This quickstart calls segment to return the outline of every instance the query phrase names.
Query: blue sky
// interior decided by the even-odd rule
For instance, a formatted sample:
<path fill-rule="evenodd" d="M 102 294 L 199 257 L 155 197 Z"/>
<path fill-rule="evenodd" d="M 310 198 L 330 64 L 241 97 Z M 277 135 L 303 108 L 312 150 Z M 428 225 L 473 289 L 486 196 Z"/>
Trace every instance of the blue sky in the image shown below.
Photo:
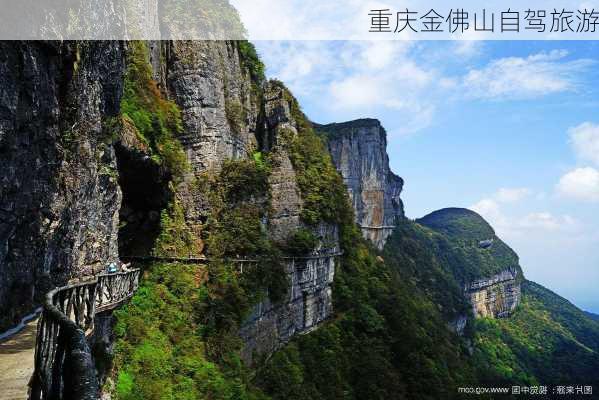
<path fill-rule="evenodd" d="M 448 42 L 369 41 L 257 41 L 256 45 L 267 67 L 267 76 L 282 79 L 299 99 L 306 114 L 318 123 L 337 122 L 365 117 L 379 118 L 388 131 L 388 149 L 392 169 L 405 179 L 404 200 L 408 217 L 417 218 L 437 209 L 452 206 L 472 208 L 482 214 L 494 227 L 499 235 L 519 253 L 526 277 L 544 285 L 571 300 L 581 308 L 599 313 L 599 124 L 599 44 L 595 42 L 460 41 Z"/>

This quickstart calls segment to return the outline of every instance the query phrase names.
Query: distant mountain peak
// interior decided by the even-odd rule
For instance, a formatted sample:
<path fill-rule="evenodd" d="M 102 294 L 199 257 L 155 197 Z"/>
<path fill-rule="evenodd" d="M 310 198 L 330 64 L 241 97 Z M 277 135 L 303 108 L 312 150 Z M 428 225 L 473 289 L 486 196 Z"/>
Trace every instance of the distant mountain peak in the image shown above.
<path fill-rule="evenodd" d="M 484 218 L 474 211 L 464 208 L 445 208 L 433 212 L 417 220 L 417 222 L 432 229 L 438 230 L 451 235 L 457 235 L 464 239 L 470 239 L 480 241 L 492 239 L 496 236 L 493 228 Z"/>

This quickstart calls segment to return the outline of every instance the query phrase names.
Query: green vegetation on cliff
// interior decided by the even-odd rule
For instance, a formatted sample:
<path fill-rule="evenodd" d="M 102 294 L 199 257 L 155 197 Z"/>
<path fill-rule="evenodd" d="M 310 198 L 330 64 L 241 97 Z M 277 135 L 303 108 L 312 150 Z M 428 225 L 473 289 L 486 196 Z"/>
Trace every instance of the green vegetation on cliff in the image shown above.
<path fill-rule="evenodd" d="M 585 315 L 589 318 L 595 321 L 599 321 L 599 315 L 589 312 L 585 312 Z"/>
<path fill-rule="evenodd" d="M 537 385 L 573 385 L 578 381 L 597 385 L 596 371 L 599 366 L 599 325 L 587 318 L 584 313 L 564 299 L 535 283 L 524 280 L 518 266 L 522 286 L 522 302 L 510 318 L 498 319 L 483 318 L 467 324 L 465 338 L 473 344 L 472 364 L 476 366 L 478 383 L 491 386 L 516 384 L 526 386 Z M 416 283 L 449 319 L 461 314 L 469 315 L 469 305 L 464 301 L 462 284 L 483 277 L 487 277 L 518 263 L 517 255 L 496 236 L 490 225 L 476 213 L 463 209 L 444 209 L 433 213 L 413 223 L 408 221 L 401 223 L 388 241 L 385 251 L 385 259 L 396 258 L 401 277 L 413 279 Z M 486 249 L 480 248 L 478 242 L 490 238 L 494 239 L 493 245 Z"/>
<path fill-rule="evenodd" d="M 257 153 L 251 160 L 227 160 L 218 172 L 204 174 L 191 180 L 188 189 L 196 192 L 206 201 L 209 212 L 202 226 L 190 225 L 179 196 L 183 175 L 189 166 L 177 137 L 181 129 L 180 114 L 175 104 L 164 99 L 152 77 L 145 43 L 131 42 L 124 95 L 121 107 L 123 123 L 132 130 L 155 162 L 168 170 L 174 180 L 169 186 L 174 195 L 170 206 L 161 213 L 160 233 L 154 245 L 154 255 L 176 257 L 198 256 L 202 251 L 211 258 L 208 266 L 157 263 L 147 266 L 142 285 L 129 304 L 117 314 L 117 355 L 114 361 L 115 396 L 119 399 L 253 399 L 255 390 L 246 389 L 247 374 L 238 356 L 242 344 L 237 334 L 240 325 L 251 307 L 268 293 L 275 301 L 286 293 L 288 284 L 280 259 L 279 250 L 269 239 L 262 221 L 270 209 L 268 179 L 270 168 L 268 159 Z M 250 259 L 244 266 L 230 260 L 238 258 Z"/>
<path fill-rule="evenodd" d="M 257 399 L 262 398 L 248 391 L 243 380 L 246 374 L 239 360 L 234 354 L 234 349 L 239 347 L 239 343 L 231 343 L 230 360 L 225 368 L 208 359 L 209 348 L 214 344 L 205 339 L 204 331 L 206 327 L 203 323 L 204 317 L 201 313 L 205 308 L 209 295 L 206 280 L 207 271 L 202 266 L 178 264 L 155 264 L 146 272 L 141 286 L 129 304 L 116 312 L 117 322 L 115 332 L 117 337 L 115 365 L 117 373 L 115 395 L 120 400 L 149 400 L 228 399 Z"/>
<path fill-rule="evenodd" d="M 206 228 L 207 255 L 211 258 L 211 268 L 221 266 L 230 259 L 243 258 L 255 260 L 248 264 L 240 281 L 245 290 L 248 305 L 240 311 L 245 312 L 250 305 L 256 303 L 267 291 L 273 300 L 278 300 L 287 292 L 288 286 L 282 263 L 280 251 L 277 244 L 270 239 L 263 222 L 270 209 L 270 198 L 268 180 L 271 168 L 268 161 L 257 155 L 250 160 L 226 160 L 217 176 L 206 176 L 202 184 L 205 192 L 210 200 L 210 213 Z"/>
<path fill-rule="evenodd" d="M 237 41 L 241 61 L 243 66 L 249 71 L 252 81 L 257 85 L 262 84 L 265 80 L 265 67 L 258 55 L 255 46 L 251 42 L 243 40 L 245 41 Z"/>
<path fill-rule="evenodd" d="M 115 374 L 115 396 L 121 400 L 154 399 L 400 399 L 447 399 L 460 397 L 457 387 L 509 384 L 558 384 L 597 383 L 599 340 L 599 324 L 586 318 L 579 310 L 556 295 L 530 282 L 524 282 L 523 302 L 510 319 L 469 321 L 461 337 L 451 330 L 457 318 L 472 315 L 463 292 L 463 284 L 518 265 L 517 255 L 496 236 L 493 230 L 479 215 L 464 209 L 444 209 L 416 221 L 401 220 L 381 253 L 363 239 L 354 219 L 345 188 L 320 137 L 303 114 L 295 98 L 280 83 L 289 105 L 297 135 L 289 129 L 278 132 L 293 166 L 303 202 L 301 218 L 309 226 L 298 230 L 284 243 L 273 243 L 264 224 L 270 210 L 269 181 L 273 160 L 268 153 L 254 153 L 250 160 L 226 160 L 219 171 L 197 177 L 193 185 L 209 211 L 201 230 L 201 242 L 211 262 L 206 266 L 160 263 L 147 267 L 141 288 L 126 307 L 117 312 Z M 310 228 L 322 221 L 339 225 L 343 255 L 339 259 L 333 288 L 334 316 L 311 333 L 295 337 L 289 344 L 251 368 L 241 363 L 239 329 L 252 306 L 268 295 L 275 301 L 287 294 L 288 284 L 281 262 L 281 256 L 303 254 L 314 248 L 318 240 Z M 149 147 L 156 160 L 176 172 L 177 166 L 164 151 L 164 143 L 175 143 L 180 122 L 176 109 L 157 95 L 147 63 L 136 65 L 134 56 L 123 103 L 123 115 Z M 157 254 L 183 254 L 197 250 L 198 232 L 188 229 L 182 207 L 176 200 L 162 216 L 162 230 L 155 247 Z M 264 72 L 252 46 L 238 45 L 242 60 L 256 81 Z M 495 239 L 491 248 L 480 248 L 480 240 Z M 240 258 L 250 259 L 242 265 L 231 260 Z M 135 48 L 142 56 L 145 47 Z"/>
<path fill-rule="evenodd" d="M 182 146 L 176 137 L 182 130 L 180 111 L 175 103 L 164 98 L 152 76 L 147 45 L 143 42 L 135 41 L 128 42 L 127 65 L 123 95 L 121 102 L 121 113 L 125 129 L 132 128 L 140 141 L 150 148 L 152 159 L 166 167 L 171 173 L 173 177 L 178 178 L 189 168 Z"/>
<path fill-rule="evenodd" d="M 198 255 L 201 250 L 200 238 L 196 237 L 193 232 L 187 225 L 185 219 L 184 211 L 181 205 L 175 199 L 170 205 L 168 209 L 163 210 L 161 214 L 160 227 L 160 233 L 155 242 L 153 252 L 154 256 L 173 257 L 179 257 L 183 258 Z"/>
<path fill-rule="evenodd" d="M 334 319 L 310 334 L 296 338 L 287 346 L 275 354 L 259 372 L 255 383 L 275 399 L 428 399 L 451 398 L 456 397 L 456 387 L 474 382 L 474 372 L 469 363 L 465 348 L 460 341 L 447 327 L 444 319 L 433 302 L 419 289 L 408 280 L 401 276 L 394 260 L 382 259 L 371 246 L 364 240 L 351 219 L 343 224 L 343 256 L 336 273 L 333 296 L 336 315 Z"/>
<path fill-rule="evenodd" d="M 322 221 L 338 224 L 345 220 L 347 212 L 351 209 L 348 201 L 345 187 L 342 179 L 332 162 L 323 138 L 317 134 L 312 125 L 302 111 L 297 100 L 291 94 L 281 81 L 273 81 L 272 84 L 277 85 L 282 89 L 285 99 L 289 104 L 291 116 L 298 132 L 296 136 L 290 131 L 284 131 L 280 133 L 281 139 L 285 146 L 296 173 L 297 182 L 301 192 L 303 203 L 301 218 L 309 225 L 314 225 Z"/>
<path fill-rule="evenodd" d="M 264 213 L 268 211 L 267 181 L 269 165 L 258 157 L 252 160 L 227 161 L 217 175 L 206 176 L 197 183 L 209 199 L 212 211 L 206 226 L 206 250 L 211 259 L 208 266 L 177 264 L 154 264 L 148 267 L 141 287 L 134 296 L 130 304 L 117 313 L 116 335 L 118 339 L 115 363 L 117 399 L 245 399 L 264 398 L 248 384 L 249 376 L 239 357 L 242 344 L 237 332 L 250 307 L 262 299 L 267 290 L 272 298 L 276 299 L 286 293 L 288 285 L 276 247 L 270 242 L 261 224 Z M 157 241 L 155 250 L 159 255 L 164 250 L 168 255 L 183 256 L 193 238 L 187 229 L 181 208 L 175 203 L 174 207 L 163 215 L 162 231 Z M 229 260 L 238 257 L 257 260 L 246 265 L 243 275 L 239 273 L 240 265 Z"/>
<path fill-rule="evenodd" d="M 288 238 L 286 243 L 283 244 L 283 251 L 290 255 L 295 256 L 300 256 L 308 254 L 316 247 L 318 243 L 318 239 L 311 230 L 304 228 L 300 228 L 295 232 Z"/>
<path fill-rule="evenodd" d="M 491 276 L 509 268 L 517 268 L 521 280 L 522 272 L 519 266 L 518 257 L 514 251 L 496 236 L 494 230 L 484 219 L 474 212 L 466 209 L 454 208 L 447 208 L 432 213 L 416 221 L 419 224 L 430 229 L 429 236 L 437 242 L 440 250 L 438 254 L 444 257 L 453 256 L 455 260 L 448 260 L 453 274 L 463 283 L 469 282 L 473 280 Z M 493 238 L 493 244 L 488 248 L 479 247 L 479 242 Z"/>
<path fill-rule="evenodd" d="M 437 308 L 447 320 L 451 320 L 469 312 L 470 306 L 463 294 L 463 281 L 468 279 L 462 268 L 467 264 L 465 255 L 458 250 L 442 235 L 437 234 L 429 229 L 404 218 L 398 225 L 393 233 L 388 239 L 384 252 L 385 260 L 394 262 L 402 276 L 408 278 L 419 288 L 424 291 Z"/>
<path fill-rule="evenodd" d="M 584 316 L 583 312 L 561 297 L 537 284 L 526 280 L 523 284 L 523 294 L 522 303 L 510 318 L 494 320 L 488 319 L 477 320 L 475 338 L 475 358 L 485 372 L 481 377 L 482 381 L 490 383 L 502 382 L 510 384 L 535 385 L 561 385 L 570 386 L 578 384 L 599 386 L 599 325 Z"/>

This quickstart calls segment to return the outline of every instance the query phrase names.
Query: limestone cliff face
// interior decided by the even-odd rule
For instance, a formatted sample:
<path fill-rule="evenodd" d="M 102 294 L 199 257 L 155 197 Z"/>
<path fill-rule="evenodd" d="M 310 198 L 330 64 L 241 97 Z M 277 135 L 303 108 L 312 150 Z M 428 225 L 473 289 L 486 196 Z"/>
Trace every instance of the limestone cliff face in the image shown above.
<path fill-rule="evenodd" d="M 163 73 L 166 89 L 181 109 L 184 128 L 184 134 L 178 138 L 183 143 L 194 172 L 217 168 L 227 159 L 247 158 L 256 148 L 256 129 L 259 110 L 257 102 L 252 97 L 252 86 L 249 75 L 243 70 L 235 42 L 220 41 L 177 41 L 163 43 L 160 50 L 166 56 L 166 65 Z"/>
<path fill-rule="evenodd" d="M 117 258 L 118 209 L 121 195 L 116 179 L 115 155 L 104 122 L 119 111 L 124 62 L 122 45 L 117 42 L 68 43 L 64 42 L 1 42 L 0 47 L 0 235 L 0 330 L 14 323 L 37 303 L 50 286 L 103 267 L 106 262 Z"/>
<path fill-rule="evenodd" d="M 256 306 L 243 325 L 240 333 L 245 343 L 242 356 L 246 362 L 251 363 L 254 354 L 270 354 L 290 340 L 294 335 L 311 331 L 332 315 L 332 286 L 334 277 L 336 258 L 340 251 L 338 226 L 322 222 L 316 226 L 306 226 L 301 220 L 302 200 L 292 163 L 285 149 L 285 135 L 298 135 L 298 122 L 292 117 L 290 102 L 291 96 L 286 89 L 272 82 L 267 84 L 264 89 L 264 135 L 260 140 L 264 150 L 270 151 L 273 162 L 273 169 L 269 180 L 271 196 L 271 210 L 268 225 L 269 234 L 276 241 L 283 241 L 300 228 L 310 229 L 318 240 L 318 246 L 309 254 L 285 258 L 285 270 L 290 286 L 286 299 L 275 306 L 267 299 Z"/>
<path fill-rule="evenodd" d="M 343 177 L 355 211 L 356 221 L 361 227 L 364 237 L 373 241 L 377 247 L 382 248 L 396 223 L 396 219 L 404 215 L 403 206 L 400 196 L 403 186 L 403 180 L 392 172 L 389 167 L 389 161 L 386 149 L 387 144 L 385 131 L 378 120 L 370 119 L 364 119 L 349 122 L 318 126 L 319 131 L 326 132 L 328 139 L 328 146 L 334 163 Z"/>
<path fill-rule="evenodd" d="M 515 269 L 508 269 L 488 278 L 475 281 L 466 286 L 465 291 L 467 297 L 472 305 L 472 310 L 475 317 L 483 317 L 500 318 L 509 317 L 521 301 L 521 286 L 518 277 L 518 271 Z"/>
<path fill-rule="evenodd" d="M 336 248 L 318 249 L 311 255 L 285 260 L 285 269 L 291 284 L 287 299 L 279 304 L 273 304 L 267 299 L 257 305 L 243 325 L 240 334 L 245 343 L 242 353 L 242 357 L 247 363 L 251 363 L 254 355 L 270 354 L 281 347 L 297 334 L 310 332 L 332 315 L 332 285 L 334 277 L 336 257 Z"/>
<path fill-rule="evenodd" d="M 148 154 L 136 138 L 125 131 L 111 132 L 111 118 L 119 115 L 128 52 L 123 43 L 1 43 L 0 82 L 0 168 L 3 172 L 0 183 L 0 328 L 8 327 L 39 303 L 47 290 L 72 278 L 97 272 L 119 257 L 118 238 L 119 216 L 131 227 L 137 219 L 157 220 L 160 209 L 169 201 L 166 191 L 168 177 L 156 166 L 151 168 Z M 267 353 L 279 347 L 295 334 L 313 329 L 332 313 L 331 287 L 335 268 L 335 256 L 339 251 L 338 226 L 325 223 L 307 227 L 301 220 L 302 200 L 293 165 L 285 149 L 284 135 L 298 135 L 298 125 L 291 112 L 292 95 L 280 84 L 256 84 L 243 64 L 237 42 L 148 42 L 152 72 L 163 95 L 176 103 L 182 112 L 183 131 L 177 139 L 182 143 L 191 169 L 175 191 L 190 226 L 201 228 L 209 212 L 209 203 L 193 186 L 194 179 L 204 174 L 217 173 L 225 160 L 247 158 L 257 151 L 268 152 L 273 164 L 269 180 L 271 203 L 264 225 L 273 241 L 283 242 L 299 229 L 310 229 L 319 243 L 311 252 L 283 259 L 290 286 L 287 299 L 274 305 L 267 299 L 258 305 L 240 332 L 246 343 L 244 354 Z M 119 183 L 127 186 L 128 202 L 121 204 L 123 197 Z M 127 251 L 148 251 L 127 245 Z M 142 209 L 136 209 L 136 202 L 144 203 Z M 132 241 L 144 241 L 137 236 Z"/>
<path fill-rule="evenodd" d="M 302 207 L 302 200 L 292 163 L 284 147 L 282 133 L 286 131 L 294 135 L 298 134 L 296 123 L 292 118 L 289 105 L 285 98 L 285 90 L 269 82 L 264 89 L 264 117 L 263 121 L 264 127 L 261 141 L 265 150 L 269 150 L 273 156 L 273 169 L 269 182 L 270 186 L 272 209 L 269 221 L 269 233 L 275 240 L 283 241 L 293 232 L 302 226 L 300 219 L 300 215 Z"/>
<path fill-rule="evenodd" d="M 149 42 L 150 60 L 154 73 L 154 78 L 164 95 L 175 102 L 181 111 L 183 131 L 177 138 L 182 144 L 191 168 L 184 182 L 179 186 L 176 194 L 185 211 L 186 219 L 193 229 L 199 234 L 201 222 L 209 212 L 209 206 L 201 194 L 193 189 L 194 179 L 205 173 L 212 173 L 219 170 L 225 160 L 247 158 L 258 149 L 257 134 L 256 130 L 261 128 L 259 121 L 261 106 L 249 74 L 242 64 L 237 43 L 228 41 L 165 41 L 161 42 Z"/>
<path fill-rule="evenodd" d="M 286 135 L 298 135 L 298 124 L 291 112 L 292 95 L 281 85 L 274 82 L 267 82 L 257 87 L 244 67 L 236 43 L 232 42 L 164 42 L 150 44 L 151 57 L 155 78 L 169 97 L 175 101 L 181 110 L 184 133 L 178 138 L 184 146 L 191 169 L 186 180 L 177 188 L 177 196 L 184 208 L 187 222 L 191 225 L 201 226 L 203 220 L 210 211 L 208 202 L 189 183 L 196 177 L 217 172 L 225 160 L 249 158 L 256 151 L 267 153 L 272 165 L 269 179 L 270 209 L 264 224 L 269 236 L 276 242 L 283 243 L 300 228 L 311 230 L 320 243 L 311 253 L 293 257 L 284 255 L 285 271 L 291 286 L 286 299 L 276 304 L 266 299 L 256 306 L 241 328 L 240 334 L 245 343 L 243 358 L 250 363 L 254 354 L 268 354 L 280 347 L 296 334 L 313 329 L 332 314 L 332 285 L 335 268 L 335 256 L 340 251 L 337 225 L 321 223 L 316 226 L 307 226 L 300 220 L 303 203 L 294 168 L 286 149 Z"/>

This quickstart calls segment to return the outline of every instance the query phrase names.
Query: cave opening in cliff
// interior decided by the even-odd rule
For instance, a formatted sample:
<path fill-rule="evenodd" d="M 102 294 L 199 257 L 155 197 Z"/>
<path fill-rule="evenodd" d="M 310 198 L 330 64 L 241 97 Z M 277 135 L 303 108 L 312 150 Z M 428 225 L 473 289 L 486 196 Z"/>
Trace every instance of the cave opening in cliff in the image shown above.
<path fill-rule="evenodd" d="M 150 256 L 155 241 L 160 232 L 160 218 L 162 210 L 166 209 L 172 198 L 172 193 L 169 188 L 170 174 L 163 168 L 155 162 L 146 154 L 118 144 L 115 146 L 119 175 L 119 184 L 121 188 L 123 197 L 119 215 L 119 231 L 118 235 L 119 253 L 121 257 L 132 256 Z"/>

